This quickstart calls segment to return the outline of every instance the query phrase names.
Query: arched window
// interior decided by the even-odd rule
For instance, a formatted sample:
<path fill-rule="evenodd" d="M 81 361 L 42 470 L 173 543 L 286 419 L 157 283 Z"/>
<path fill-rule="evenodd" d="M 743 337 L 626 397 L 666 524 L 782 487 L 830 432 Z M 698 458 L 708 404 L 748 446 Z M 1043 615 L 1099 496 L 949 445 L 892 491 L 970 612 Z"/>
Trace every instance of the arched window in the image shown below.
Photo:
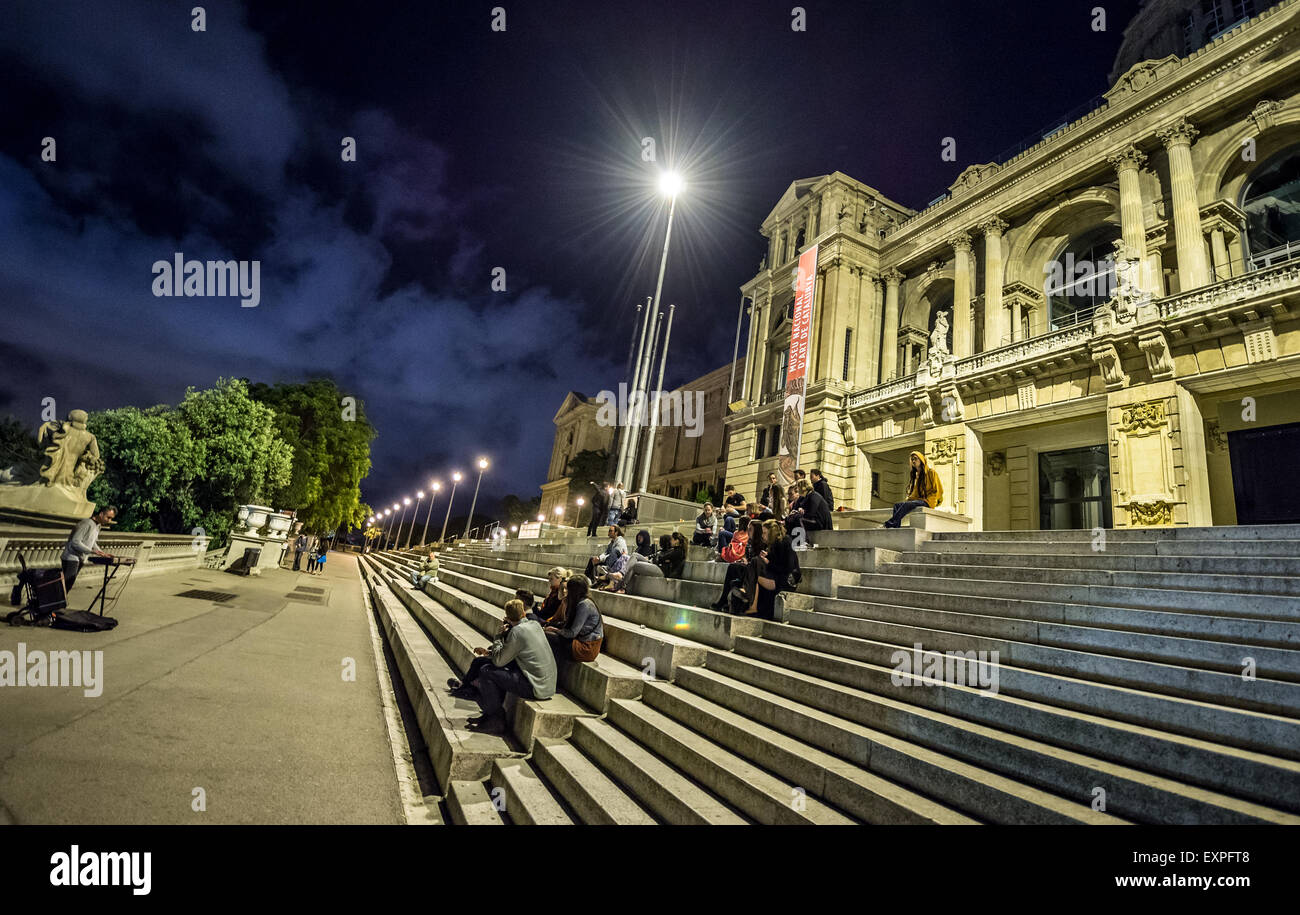
<path fill-rule="evenodd" d="M 1247 215 L 1247 234 L 1251 257 L 1266 263 L 1273 259 L 1269 256 L 1275 252 L 1286 253 L 1288 248 L 1300 248 L 1300 178 L 1300 148 L 1291 148 L 1269 159 L 1258 168 L 1244 187 L 1241 200 L 1241 207 Z"/>
<path fill-rule="evenodd" d="M 1114 242 L 1121 237 L 1119 226 L 1107 224 L 1072 239 L 1058 257 L 1046 266 L 1045 291 L 1049 306 L 1051 329 L 1055 330 L 1089 321 L 1095 309 L 1113 297 L 1115 285 Z"/>

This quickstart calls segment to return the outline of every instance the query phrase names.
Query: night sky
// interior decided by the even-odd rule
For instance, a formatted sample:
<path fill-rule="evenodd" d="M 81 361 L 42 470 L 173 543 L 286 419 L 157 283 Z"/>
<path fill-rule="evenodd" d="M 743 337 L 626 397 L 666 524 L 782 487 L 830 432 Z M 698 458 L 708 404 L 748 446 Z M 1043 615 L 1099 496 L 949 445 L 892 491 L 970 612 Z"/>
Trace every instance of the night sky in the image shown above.
<path fill-rule="evenodd" d="M 666 379 L 674 387 L 730 360 L 740 285 L 754 275 L 766 247 L 757 227 L 792 180 L 841 170 L 912 208 L 926 205 L 969 164 L 985 162 L 1100 92 L 1137 1 L 1001 0 L 806 2 L 807 32 L 791 31 L 791 2 L 418 2 L 205 2 L 207 32 L 191 31 L 191 2 L 6 0 L 0 10 L 0 409 L 36 426 L 43 396 L 55 396 L 59 411 L 179 402 L 187 385 L 210 387 L 222 375 L 275 383 L 326 374 L 364 401 L 378 433 L 362 498 L 381 506 L 485 454 L 493 460 L 480 499 L 536 495 L 550 458 L 554 415 L 568 390 L 615 389 L 625 364 L 635 303 L 653 292 L 666 211 L 653 192 L 658 167 L 676 166 L 688 181 L 677 211 L 663 302 L 678 304 Z M 242 309 L 237 298 L 158 298 L 150 265 L 179 251 L 192 259 L 261 261 L 261 304 Z M 641 137 L 655 137 L 658 163 L 642 162 Z M 941 161 L 941 140 L 956 138 L 958 162 Z M 57 162 L 41 162 L 42 137 L 57 141 Z M 340 160 L 344 136 L 356 138 L 357 162 Z M 1107 9 L 1108 31 L 1092 31 L 1092 9 Z M 497 4 L 506 9 L 506 32 L 489 28 Z M 506 269 L 506 292 L 490 289 L 495 266 Z"/>

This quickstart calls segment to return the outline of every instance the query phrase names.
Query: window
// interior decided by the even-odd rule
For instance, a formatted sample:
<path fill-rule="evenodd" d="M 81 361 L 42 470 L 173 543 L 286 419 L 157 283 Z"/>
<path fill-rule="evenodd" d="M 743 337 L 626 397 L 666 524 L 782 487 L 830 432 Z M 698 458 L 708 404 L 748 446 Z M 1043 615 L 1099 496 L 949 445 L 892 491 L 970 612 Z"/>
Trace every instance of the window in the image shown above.
<path fill-rule="evenodd" d="M 1120 227 L 1107 224 L 1071 241 L 1056 260 L 1047 265 L 1044 291 L 1048 300 L 1051 329 L 1055 330 L 1090 321 L 1094 310 L 1112 297 L 1115 287 L 1114 241 L 1120 238 Z"/>
<path fill-rule="evenodd" d="M 775 456 L 779 455 L 780 439 L 780 431 L 781 427 L 778 423 L 770 428 L 768 439 L 769 444 L 768 449 L 769 456 Z"/>
<path fill-rule="evenodd" d="M 1223 28 L 1225 24 L 1220 6 L 1220 0 L 1201 0 L 1201 8 L 1203 27 L 1202 33 L 1207 41 L 1217 35 Z"/>
<path fill-rule="evenodd" d="M 1255 267 L 1269 266 L 1277 256 L 1287 258 L 1294 256 L 1290 251 L 1300 240 L 1300 148 L 1292 148 L 1268 160 L 1259 167 L 1247 183 L 1242 195 L 1241 207 L 1247 214 L 1246 230 L 1250 254 L 1255 260 Z"/>
<path fill-rule="evenodd" d="M 853 332 L 852 328 L 848 328 L 845 333 L 845 337 L 843 363 L 842 380 L 847 382 L 849 379 L 850 359 L 851 347 Z"/>
<path fill-rule="evenodd" d="M 755 446 L 754 459 L 758 460 L 764 457 L 765 453 L 766 436 L 767 428 L 758 428 L 756 432 L 756 442 Z"/>
<path fill-rule="evenodd" d="M 1241 20 L 1253 17 L 1256 13 L 1255 3 L 1254 0 L 1232 0 L 1232 21 L 1237 22 Z"/>
<path fill-rule="evenodd" d="M 871 496 L 880 497 L 880 472 L 872 472 L 871 477 Z"/>

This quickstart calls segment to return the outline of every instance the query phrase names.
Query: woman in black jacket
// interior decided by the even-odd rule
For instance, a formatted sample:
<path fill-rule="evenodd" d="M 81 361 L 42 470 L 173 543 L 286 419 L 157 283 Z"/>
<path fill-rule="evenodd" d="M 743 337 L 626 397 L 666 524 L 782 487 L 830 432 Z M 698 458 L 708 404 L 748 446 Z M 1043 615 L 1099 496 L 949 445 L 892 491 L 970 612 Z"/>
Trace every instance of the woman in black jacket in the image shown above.
<path fill-rule="evenodd" d="M 759 555 L 757 582 L 757 596 L 749 615 L 756 615 L 764 619 L 774 619 L 774 601 L 778 592 L 795 590 L 801 576 L 797 554 L 794 550 L 783 526 L 775 520 L 764 522 L 763 531 L 765 547 Z"/>
<path fill-rule="evenodd" d="M 685 540 L 680 533 L 674 531 L 669 538 L 669 545 L 667 549 L 662 549 L 663 543 L 663 538 L 661 538 L 661 551 L 655 555 L 653 560 L 663 571 L 666 579 L 680 579 L 683 575 L 687 552 Z"/>
<path fill-rule="evenodd" d="M 804 481 L 798 484 L 800 497 L 796 509 L 787 517 L 785 526 L 788 532 L 792 534 L 795 527 L 802 526 L 806 531 L 831 530 L 832 520 L 830 508 L 820 494 Z"/>
<path fill-rule="evenodd" d="M 721 594 L 711 608 L 720 611 L 729 610 L 729 595 L 734 587 L 741 586 L 742 593 L 749 598 L 748 604 L 752 604 L 757 573 L 759 555 L 763 547 L 763 523 L 755 518 L 748 522 L 747 539 L 744 558 L 728 564 L 724 577 Z"/>

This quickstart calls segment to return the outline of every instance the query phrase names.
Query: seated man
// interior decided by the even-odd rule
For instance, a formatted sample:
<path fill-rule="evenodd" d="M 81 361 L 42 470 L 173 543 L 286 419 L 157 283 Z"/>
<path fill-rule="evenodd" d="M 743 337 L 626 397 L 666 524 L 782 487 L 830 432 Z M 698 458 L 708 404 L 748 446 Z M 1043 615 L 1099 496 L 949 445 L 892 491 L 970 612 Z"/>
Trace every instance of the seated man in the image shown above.
<path fill-rule="evenodd" d="M 589 580 L 594 581 L 606 577 L 609 568 L 613 566 L 620 555 L 627 556 L 628 549 L 621 530 L 617 525 L 611 524 L 608 529 L 609 543 L 603 553 L 590 559 L 584 573 Z"/>
<path fill-rule="evenodd" d="M 513 599 L 505 604 L 506 617 L 501 632 L 490 648 L 477 648 L 474 653 L 488 662 L 478 666 L 476 681 L 482 715 L 469 719 L 467 726 L 472 730 L 500 734 L 505 732 L 504 701 L 507 694 L 514 694 L 525 700 L 550 698 L 556 692 L 557 670 L 555 658 L 541 624 L 526 618 L 523 600 Z"/>
<path fill-rule="evenodd" d="M 796 527 L 802 526 L 805 531 L 828 530 L 832 528 L 832 518 L 830 508 L 820 494 L 804 480 L 796 484 L 799 500 L 796 507 L 787 518 L 785 524 L 788 533 L 793 534 Z"/>
<path fill-rule="evenodd" d="M 703 512 L 696 518 L 696 525 L 692 540 L 695 545 L 710 546 L 714 543 L 716 528 L 716 520 L 713 504 L 705 502 Z"/>
<path fill-rule="evenodd" d="M 409 576 L 413 586 L 422 591 L 425 584 L 431 580 L 436 582 L 439 564 L 434 551 L 430 550 L 426 559 L 421 562 L 418 570 L 410 572 Z"/>

